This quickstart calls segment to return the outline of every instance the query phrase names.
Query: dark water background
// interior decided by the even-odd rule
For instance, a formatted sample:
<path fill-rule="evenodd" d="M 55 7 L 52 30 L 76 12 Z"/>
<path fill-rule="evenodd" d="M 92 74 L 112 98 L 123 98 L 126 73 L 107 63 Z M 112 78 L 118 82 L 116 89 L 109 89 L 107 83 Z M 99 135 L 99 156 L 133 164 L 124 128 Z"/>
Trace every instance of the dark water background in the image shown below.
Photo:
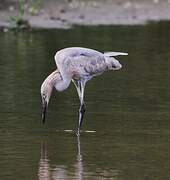
<path fill-rule="evenodd" d="M 170 24 L 165 22 L 155 24 L 151 24 L 144 26 L 79 27 L 68 30 L 57 30 L 43 31 L 39 30 L 30 32 L 0 32 L 0 129 L 0 179 L 5 180 L 12 179 L 21 180 L 19 179 L 31 180 L 38 179 L 43 180 L 74 179 L 85 179 L 144 180 L 161 180 L 170 179 L 170 59 Z M 77 121 L 77 111 L 79 104 L 75 88 L 72 84 L 66 91 L 60 93 L 54 92 L 51 99 L 48 112 L 48 119 L 46 125 L 42 126 L 40 119 L 41 106 L 40 91 L 41 84 L 45 77 L 56 68 L 55 63 L 53 58 L 56 51 L 67 46 L 81 46 L 94 48 L 100 51 L 121 51 L 130 53 L 128 57 L 118 57 L 123 66 L 122 70 L 115 72 L 108 72 L 88 82 L 85 94 L 87 112 L 83 126 L 83 130 L 95 130 L 95 133 L 87 133 L 83 132 L 79 140 L 72 133 L 62 131 L 68 129 L 75 129 Z"/>

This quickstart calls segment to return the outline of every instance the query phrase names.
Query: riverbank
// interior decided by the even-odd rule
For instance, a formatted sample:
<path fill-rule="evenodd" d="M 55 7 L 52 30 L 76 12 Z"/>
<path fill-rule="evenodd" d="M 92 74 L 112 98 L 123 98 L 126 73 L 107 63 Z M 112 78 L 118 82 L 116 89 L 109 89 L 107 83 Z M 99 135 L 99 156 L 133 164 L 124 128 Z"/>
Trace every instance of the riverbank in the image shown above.
<path fill-rule="evenodd" d="M 37 7 L 33 9 L 29 4 L 24 4 L 24 13 L 22 18 L 28 20 L 29 24 L 32 28 L 69 28 L 73 25 L 130 25 L 145 24 L 152 21 L 170 20 L 170 0 L 158 1 L 160 0 L 152 0 L 148 1 L 146 0 L 142 1 L 132 0 L 127 1 L 119 0 L 114 0 L 114 4 L 112 0 L 101 1 L 103 0 L 93 1 L 89 1 L 67 0 L 60 0 L 56 2 L 55 0 L 49 0 L 47 1 L 41 1 L 41 4 Z M 14 0 L 1 3 L 0 10 L 0 28 L 9 28 L 14 26 L 13 19 L 18 16 L 19 13 L 18 2 Z"/>

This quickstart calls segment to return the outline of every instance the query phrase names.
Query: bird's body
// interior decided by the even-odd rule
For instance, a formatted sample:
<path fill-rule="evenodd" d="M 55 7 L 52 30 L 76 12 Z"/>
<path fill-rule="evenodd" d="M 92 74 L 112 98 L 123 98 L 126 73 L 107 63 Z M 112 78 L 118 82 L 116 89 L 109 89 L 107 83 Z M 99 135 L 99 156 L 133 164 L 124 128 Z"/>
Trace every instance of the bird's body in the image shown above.
<path fill-rule="evenodd" d="M 111 56 L 123 55 L 127 55 L 127 53 L 114 52 L 102 53 L 92 49 L 79 47 L 72 47 L 70 48 L 66 48 L 59 51 L 55 54 L 55 61 L 57 66 L 57 70 L 47 77 L 41 87 L 41 91 L 42 99 L 44 98 L 43 94 L 46 94 L 49 96 L 47 103 L 48 105 L 49 98 L 51 94 L 52 88 L 55 87 L 57 91 L 62 91 L 66 89 L 69 85 L 72 80 L 75 85 L 79 96 L 79 97 L 81 105 L 80 104 L 79 115 L 79 120 L 77 133 L 79 136 L 79 130 L 82 123 L 83 118 L 85 110 L 84 99 L 84 90 L 86 82 L 92 78 L 92 77 L 97 76 L 108 70 L 117 70 L 121 68 L 122 67 L 120 63 L 114 58 Z M 49 95 L 48 94 L 47 91 L 50 91 Z"/>
<path fill-rule="evenodd" d="M 108 57 L 106 56 L 102 53 L 92 49 L 86 48 L 73 47 L 71 48 L 66 48 L 61 50 L 56 53 L 55 57 L 55 61 L 57 66 L 60 73 L 63 78 L 63 82 L 66 86 L 58 86 L 58 90 L 61 91 L 68 87 L 71 80 L 81 80 L 86 81 L 90 80 L 93 76 L 96 76 L 101 74 L 105 71 L 110 70 L 114 68 L 116 69 L 114 62 L 115 63 L 116 63 L 118 67 L 116 68 L 120 69 L 121 67 L 120 63 L 115 59 L 112 57 Z"/>
<path fill-rule="evenodd" d="M 73 78 L 74 79 L 83 79 L 87 80 L 91 79 L 91 77 L 99 74 L 105 71 L 107 67 L 107 63 L 106 65 L 104 54 L 101 53 L 94 50 L 89 49 L 85 48 L 66 48 L 56 53 L 55 58 L 55 60 L 56 64 L 62 75 L 63 76 L 69 75 L 68 76 Z"/>

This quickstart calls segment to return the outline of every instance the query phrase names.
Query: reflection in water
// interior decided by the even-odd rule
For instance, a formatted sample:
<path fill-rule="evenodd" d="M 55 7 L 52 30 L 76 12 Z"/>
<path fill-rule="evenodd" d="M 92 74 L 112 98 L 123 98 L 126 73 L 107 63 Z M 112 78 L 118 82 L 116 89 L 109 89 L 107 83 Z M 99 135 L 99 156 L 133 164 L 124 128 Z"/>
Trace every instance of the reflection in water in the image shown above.
<path fill-rule="evenodd" d="M 81 153 L 81 149 L 80 138 L 78 135 L 77 140 L 77 151 L 78 149 L 77 158 L 77 162 L 75 168 L 76 166 L 76 170 L 77 174 L 76 172 L 76 178 L 80 180 L 84 179 L 83 178 L 83 158 Z"/>
<path fill-rule="evenodd" d="M 90 172 L 85 168 L 85 164 L 83 162 L 83 157 L 81 151 L 81 146 L 80 137 L 77 137 L 77 155 L 76 162 L 71 165 L 71 167 L 68 165 L 62 165 L 66 162 L 63 162 L 63 164 L 59 165 L 50 164 L 50 160 L 48 157 L 47 146 L 45 142 L 42 142 L 41 147 L 41 154 L 39 163 L 38 174 L 39 180 L 56 180 L 60 179 L 64 180 L 71 179 L 69 178 L 76 180 L 81 180 L 85 178 L 89 178 L 93 177 L 93 179 L 99 179 L 97 178 L 106 179 L 111 179 L 118 180 L 122 179 L 120 170 L 110 169 L 111 168 L 107 169 L 95 168 Z"/>
<path fill-rule="evenodd" d="M 39 180 L 46 180 L 50 179 L 50 167 L 48 157 L 47 158 L 46 146 L 43 142 L 41 145 L 41 153 L 39 165 L 39 173 L 38 171 Z"/>
<path fill-rule="evenodd" d="M 44 142 L 42 142 L 41 147 L 41 154 L 39 164 L 38 174 L 39 180 L 48 180 L 53 179 L 51 180 L 62 179 L 67 179 L 69 178 L 68 173 L 65 166 L 63 165 L 59 165 L 51 167 L 50 162 L 50 160 L 48 159 L 46 143 Z M 81 153 L 80 137 L 77 137 L 77 161 L 74 165 L 75 169 L 74 177 L 72 178 L 76 179 L 81 180 L 83 179 L 83 161 Z"/>

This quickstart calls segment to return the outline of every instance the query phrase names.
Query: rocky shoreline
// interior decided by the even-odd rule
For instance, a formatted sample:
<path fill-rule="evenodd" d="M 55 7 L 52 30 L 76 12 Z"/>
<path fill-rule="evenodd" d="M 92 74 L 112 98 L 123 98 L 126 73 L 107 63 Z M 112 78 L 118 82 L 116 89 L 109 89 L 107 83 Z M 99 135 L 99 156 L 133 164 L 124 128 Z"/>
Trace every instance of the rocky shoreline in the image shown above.
<path fill-rule="evenodd" d="M 24 7 L 24 13 L 22 17 L 23 19 L 28 21 L 30 28 L 43 28 L 47 29 L 54 28 L 69 28 L 75 25 L 142 25 L 147 23 L 151 21 L 164 21 L 162 20 L 170 21 L 170 0 L 158 1 L 160 0 L 152 0 L 148 1 L 146 0 L 142 1 L 136 0 L 127 1 L 119 0 L 114 0 L 114 4 L 112 0 L 101 1 L 103 0 L 94 1 L 62 0 L 57 1 L 53 0 L 48 0 L 41 3 L 40 7 L 34 9 L 33 13 L 28 3 Z M 15 25 L 11 19 L 14 17 L 18 17 L 18 1 L 13 0 L 12 3 L 8 3 L 0 6 L 0 28 L 8 28 L 15 27 Z"/>

